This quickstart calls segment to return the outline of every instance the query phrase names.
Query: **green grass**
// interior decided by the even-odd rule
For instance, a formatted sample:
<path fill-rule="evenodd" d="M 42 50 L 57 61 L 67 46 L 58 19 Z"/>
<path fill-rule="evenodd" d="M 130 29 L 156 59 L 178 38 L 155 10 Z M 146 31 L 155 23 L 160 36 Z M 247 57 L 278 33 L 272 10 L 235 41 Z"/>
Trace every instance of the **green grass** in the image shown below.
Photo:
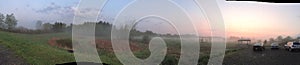
<path fill-rule="evenodd" d="M 8 48 L 14 51 L 17 55 L 21 57 L 28 63 L 34 65 L 52 65 L 69 62 L 75 62 L 73 54 L 67 52 L 67 51 L 54 47 L 52 47 L 47 44 L 49 39 L 53 37 L 71 37 L 71 35 L 69 35 L 66 33 L 61 33 L 43 34 L 24 34 L 12 33 L 0 31 L 0 41 L 1 41 L 0 45 L 6 46 Z"/>
<path fill-rule="evenodd" d="M 101 61 L 104 63 L 110 64 L 113 65 L 123 65 L 121 63 L 117 58 L 114 53 L 102 53 L 104 54 L 99 54 L 100 56 Z"/>
<path fill-rule="evenodd" d="M 52 65 L 69 62 L 75 62 L 75 59 L 72 53 L 69 53 L 65 50 L 54 47 L 48 45 L 48 40 L 54 37 L 61 38 L 71 38 L 71 33 L 59 33 L 39 34 L 26 34 L 12 33 L 0 31 L 0 45 L 6 46 L 8 48 L 14 51 L 17 55 L 21 57 L 27 62 L 30 64 L 35 65 Z M 105 52 L 102 51 L 104 50 L 97 50 L 100 52 L 99 55 L 101 59 L 102 62 L 114 65 L 121 65 L 121 64 L 113 53 Z M 180 41 L 177 39 L 164 39 L 167 44 L 168 47 L 175 50 L 180 50 Z M 200 57 L 201 62 L 198 64 L 206 64 L 209 58 L 209 54 L 210 49 L 202 49 L 202 54 L 204 51 L 204 55 L 201 54 Z M 140 51 L 138 52 L 134 52 L 135 55 L 140 58 L 146 58 L 149 56 L 149 52 L 144 51 Z M 169 64 L 177 61 L 176 58 L 168 55 L 168 57 L 164 60 L 165 64 Z M 230 54 L 239 50 L 233 49 L 228 50 L 227 49 L 226 54 Z M 207 44 L 201 44 L 201 49 L 203 46 L 205 47 L 210 46 L 208 42 Z M 227 48 L 233 47 L 236 45 L 232 44 L 227 44 Z M 205 53 L 207 51 L 209 53 Z"/>
<path fill-rule="evenodd" d="M 52 65 L 70 62 L 75 62 L 75 58 L 73 54 L 66 51 L 62 49 L 48 45 L 48 40 L 54 37 L 64 39 L 71 39 L 71 33 L 57 33 L 39 34 L 27 34 L 13 33 L 0 31 L 0 45 L 6 46 L 8 48 L 14 51 L 17 55 L 21 57 L 28 63 L 32 65 Z M 101 61 L 108 64 L 117 65 L 121 65 L 121 64 L 113 53 L 103 52 L 102 51 L 99 55 L 101 59 Z M 99 52 L 102 50 L 98 50 Z"/>

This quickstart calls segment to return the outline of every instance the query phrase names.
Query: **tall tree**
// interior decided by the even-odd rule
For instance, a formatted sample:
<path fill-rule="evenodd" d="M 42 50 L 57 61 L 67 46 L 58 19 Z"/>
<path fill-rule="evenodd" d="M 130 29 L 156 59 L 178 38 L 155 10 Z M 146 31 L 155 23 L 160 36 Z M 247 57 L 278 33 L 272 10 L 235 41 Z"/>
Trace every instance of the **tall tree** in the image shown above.
<path fill-rule="evenodd" d="M 296 39 L 296 41 L 300 41 L 300 37 L 298 36 Z"/>
<path fill-rule="evenodd" d="M 41 30 L 43 28 L 42 25 L 42 21 L 40 20 L 39 19 L 36 23 L 36 28 L 37 30 Z"/>
<path fill-rule="evenodd" d="M 265 41 L 262 43 L 266 44 L 267 42 L 267 40 L 263 40 Z"/>
<path fill-rule="evenodd" d="M 286 41 L 284 42 L 292 41 L 294 39 L 292 37 L 288 36 L 282 40 Z"/>
<path fill-rule="evenodd" d="M 146 29 L 145 34 L 149 35 L 153 35 L 156 34 L 151 31 L 147 30 Z"/>
<path fill-rule="evenodd" d="M 2 30 L 5 26 L 4 22 L 6 21 L 4 21 L 5 17 L 4 14 L 0 13 L 0 28 L 2 28 Z"/>
<path fill-rule="evenodd" d="M 45 23 L 42 25 L 43 29 L 43 30 L 50 31 L 51 30 L 53 25 L 49 23 Z"/>
<path fill-rule="evenodd" d="M 4 23 L 6 24 L 8 29 L 10 30 L 14 28 L 15 28 L 16 24 L 17 26 L 17 21 L 14 15 L 15 14 L 10 14 L 12 15 L 6 15 L 6 18 Z"/>
<path fill-rule="evenodd" d="M 66 26 L 66 24 L 61 22 L 56 22 L 55 24 L 54 22 L 53 29 L 55 32 L 61 32 L 65 30 Z"/>
<path fill-rule="evenodd" d="M 281 36 L 279 36 L 275 39 L 279 42 L 281 42 L 283 39 L 283 37 Z"/>
<path fill-rule="evenodd" d="M 142 39 L 142 42 L 146 44 L 148 44 L 150 41 L 150 37 L 148 35 L 144 35 Z"/>
<path fill-rule="evenodd" d="M 271 43 L 275 42 L 274 38 L 270 38 L 269 41 Z"/>

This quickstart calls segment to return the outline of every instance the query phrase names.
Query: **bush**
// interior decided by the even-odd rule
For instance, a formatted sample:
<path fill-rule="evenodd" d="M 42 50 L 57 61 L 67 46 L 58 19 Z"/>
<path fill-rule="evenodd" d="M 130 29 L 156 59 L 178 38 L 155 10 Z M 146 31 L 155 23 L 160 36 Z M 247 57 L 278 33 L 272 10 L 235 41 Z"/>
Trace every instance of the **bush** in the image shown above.
<path fill-rule="evenodd" d="M 208 61 L 209 61 L 209 57 L 211 56 L 208 55 L 200 55 L 198 62 L 198 65 L 207 65 Z"/>
<path fill-rule="evenodd" d="M 178 64 L 178 60 L 174 57 L 176 56 L 166 55 L 164 60 L 162 61 L 161 65 L 177 65 Z"/>

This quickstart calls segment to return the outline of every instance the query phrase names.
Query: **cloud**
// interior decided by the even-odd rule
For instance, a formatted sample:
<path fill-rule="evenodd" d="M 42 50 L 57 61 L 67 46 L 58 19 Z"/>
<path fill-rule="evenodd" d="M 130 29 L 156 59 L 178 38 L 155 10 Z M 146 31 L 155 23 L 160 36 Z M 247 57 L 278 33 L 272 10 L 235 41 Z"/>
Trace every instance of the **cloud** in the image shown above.
<path fill-rule="evenodd" d="M 51 5 L 55 5 L 55 3 L 53 2 L 51 2 Z"/>
<path fill-rule="evenodd" d="M 99 10 L 98 9 L 90 8 L 81 8 L 80 10 L 76 8 L 74 8 L 75 14 L 76 14 L 76 18 L 73 20 L 75 21 L 74 24 L 80 24 L 78 23 L 88 22 L 86 21 L 90 22 L 94 22 L 96 17 L 98 16 Z"/>
<path fill-rule="evenodd" d="M 76 16 L 77 15 L 83 17 L 87 18 L 85 17 L 91 17 L 97 15 L 98 15 L 99 10 L 91 8 L 83 8 L 79 10 L 77 9 L 75 9 Z"/>
<path fill-rule="evenodd" d="M 53 14 L 63 16 L 74 16 L 75 12 L 78 16 L 83 16 L 84 18 L 92 16 L 97 15 L 98 11 L 99 12 L 97 9 L 89 8 L 83 8 L 79 10 L 75 8 L 77 7 L 73 6 L 66 6 L 62 7 L 64 6 L 59 6 L 54 3 L 50 3 L 52 4 L 46 7 L 41 9 L 35 10 L 35 12 L 43 14 Z"/>
<path fill-rule="evenodd" d="M 33 10 L 38 14 L 42 15 L 42 16 L 41 20 L 42 19 L 46 21 L 53 22 L 58 21 L 62 21 L 66 23 L 70 23 L 73 22 L 73 19 L 76 13 L 76 19 L 74 20 L 82 22 L 91 21 L 95 21 L 95 16 L 98 16 L 99 10 L 96 8 L 88 8 L 90 7 L 85 8 L 77 9 L 77 7 L 73 5 L 74 6 L 60 6 L 54 3 L 51 3 L 51 4 L 44 8 L 38 9 Z"/>
<path fill-rule="evenodd" d="M 44 8 L 38 9 L 34 9 L 35 13 L 39 14 L 41 16 L 40 18 L 45 21 L 52 22 L 61 21 L 67 23 L 71 23 L 73 19 L 75 10 L 75 6 L 62 6 L 56 5 L 56 4 L 52 2 L 52 3 Z"/>
<path fill-rule="evenodd" d="M 53 1 L 50 5 L 44 8 L 37 10 L 35 10 L 35 12 L 45 14 L 50 14 L 61 15 L 74 16 L 74 8 L 76 7 L 72 6 L 62 6 L 56 5 Z"/>
<path fill-rule="evenodd" d="M 45 8 L 38 10 L 35 11 L 38 13 L 50 13 L 54 11 L 57 11 L 62 9 L 62 7 L 57 5 L 52 5 L 48 6 Z"/>
<path fill-rule="evenodd" d="M 30 5 L 28 4 L 26 4 L 26 7 L 30 7 Z"/>

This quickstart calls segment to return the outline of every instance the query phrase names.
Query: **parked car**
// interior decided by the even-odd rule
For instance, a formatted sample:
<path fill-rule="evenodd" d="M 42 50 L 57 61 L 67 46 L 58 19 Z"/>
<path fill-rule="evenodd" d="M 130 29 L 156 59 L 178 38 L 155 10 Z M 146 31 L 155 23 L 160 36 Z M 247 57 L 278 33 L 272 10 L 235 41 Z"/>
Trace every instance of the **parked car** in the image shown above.
<path fill-rule="evenodd" d="M 284 45 L 286 50 L 290 51 L 299 50 L 300 48 L 300 43 L 298 42 L 286 42 L 288 43 Z"/>
<path fill-rule="evenodd" d="M 262 43 L 257 43 L 253 45 L 253 51 L 261 51 L 265 50 L 264 44 Z"/>
<path fill-rule="evenodd" d="M 279 44 L 277 43 L 271 43 L 271 49 L 279 49 Z"/>

